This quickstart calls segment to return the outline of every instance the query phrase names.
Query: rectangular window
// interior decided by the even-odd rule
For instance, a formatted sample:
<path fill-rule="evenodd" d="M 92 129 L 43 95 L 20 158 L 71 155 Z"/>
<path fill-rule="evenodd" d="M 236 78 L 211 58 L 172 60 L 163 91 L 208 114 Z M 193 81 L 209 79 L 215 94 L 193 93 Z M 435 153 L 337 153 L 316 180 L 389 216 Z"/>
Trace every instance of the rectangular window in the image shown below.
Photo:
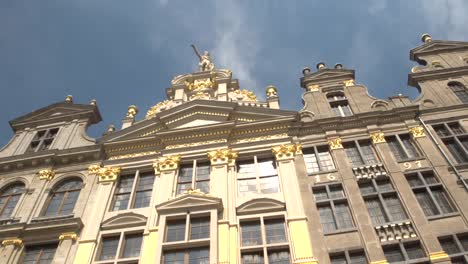
<path fill-rule="evenodd" d="M 151 171 L 147 172 L 137 171 L 134 173 L 121 176 L 115 190 L 114 196 L 112 204 L 112 211 L 124 210 L 134 208 L 139 208 L 148 207 L 150 203 L 154 180 L 154 172 Z"/>
<path fill-rule="evenodd" d="M 27 152 L 36 152 L 49 149 L 53 142 L 59 130 L 59 128 L 52 128 L 54 129 L 50 129 L 38 131 L 31 142 Z"/>
<path fill-rule="evenodd" d="M 333 112 L 334 112 L 335 116 L 339 116 L 344 117 L 353 115 L 353 114 L 349 105 L 348 101 L 344 95 L 345 94 L 338 93 L 340 94 L 329 95 L 328 94 L 327 99 Z"/>
<path fill-rule="evenodd" d="M 360 141 L 349 142 L 343 143 L 344 148 L 348 158 L 352 163 L 353 167 L 358 167 L 377 164 L 379 162 L 377 154 L 372 146 L 371 142 L 368 140 L 364 140 Z"/>
<path fill-rule="evenodd" d="M 354 227 L 353 221 L 351 215 L 347 200 L 341 184 L 331 184 L 329 185 L 319 186 L 312 189 L 315 197 L 317 208 L 319 212 L 320 216 L 320 220 L 324 231 L 324 233 L 328 233 L 335 232 L 341 230 L 345 230 Z"/>
<path fill-rule="evenodd" d="M 253 161 L 242 161 L 238 162 L 237 167 L 237 172 L 238 190 L 240 195 L 244 195 L 262 193 L 275 193 L 279 191 L 279 181 L 277 172 L 276 167 L 276 162 L 272 159 L 258 159 L 255 156 Z"/>
<path fill-rule="evenodd" d="M 198 248 L 184 249 L 167 251 L 163 253 L 163 259 L 162 263 L 167 264 L 210 264 L 209 253 L 209 247 L 200 247 Z"/>
<path fill-rule="evenodd" d="M 187 217 L 172 220 L 168 220 L 166 224 L 166 233 L 165 242 L 182 242 L 191 240 L 208 239 L 210 238 L 210 220 L 209 216 L 198 216 L 189 214 Z"/>
<path fill-rule="evenodd" d="M 180 167 L 178 177 L 176 191 L 177 194 L 181 194 L 191 189 L 193 190 L 197 189 L 205 193 L 210 193 L 210 187 L 209 185 L 210 181 L 210 165 L 207 163 L 203 163 L 195 161 L 191 164 L 187 164 Z"/>
<path fill-rule="evenodd" d="M 455 212 L 455 209 L 450 200 L 442 185 L 436 177 L 432 171 L 423 171 L 425 172 L 420 172 L 408 174 L 405 175 L 420 205 L 426 216 L 433 216 L 446 214 Z"/>
<path fill-rule="evenodd" d="M 405 134 L 401 135 L 390 136 L 385 138 L 389 146 L 392 153 L 397 161 L 401 161 L 404 160 L 417 158 L 421 156 L 417 148 L 415 142 L 411 138 L 409 134 Z"/>
<path fill-rule="evenodd" d="M 142 233 L 120 233 L 120 234 L 109 236 L 103 236 L 101 241 L 96 260 L 101 261 L 110 260 L 115 261 L 121 259 L 138 259 L 140 255 L 141 250 L 142 238 Z M 133 263 L 132 261 L 127 263 Z"/>
<path fill-rule="evenodd" d="M 379 226 L 386 223 L 397 222 L 409 219 L 398 197 L 397 193 L 394 189 L 390 179 L 386 178 L 377 180 L 376 178 L 358 182 L 360 190 L 366 205 L 373 224 Z"/>
<path fill-rule="evenodd" d="M 202 239 L 209 238 L 210 236 L 210 221 L 209 217 L 203 217 L 201 218 L 191 218 L 190 221 L 190 238 L 191 240 L 198 239 Z"/>
<path fill-rule="evenodd" d="M 28 264 L 34 264 L 39 263 L 44 264 L 48 264 L 52 263 L 55 253 L 57 246 L 56 244 L 46 244 L 48 245 L 26 246 L 25 248 L 23 262 L 21 263 Z"/>
<path fill-rule="evenodd" d="M 368 262 L 365 254 L 363 250 L 357 250 L 349 251 L 347 250 L 343 252 L 330 253 L 330 259 L 332 264 L 367 264 Z"/>
<path fill-rule="evenodd" d="M 454 160 L 458 163 L 468 163 L 468 133 L 463 129 L 457 121 L 453 123 L 446 123 L 434 125 L 432 126 L 438 136 L 445 145 Z"/>
<path fill-rule="evenodd" d="M 306 165 L 307 173 L 310 174 L 327 171 L 334 170 L 335 166 L 329 150 L 328 146 L 322 146 L 318 147 L 315 147 L 304 149 L 303 154 L 304 152 L 304 158 Z"/>
<path fill-rule="evenodd" d="M 399 243 L 395 244 L 387 245 L 383 246 L 383 250 L 386 258 L 389 263 L 405 262 L 418 263 L 426 263 L 428 260 L 425 252 L 421 246 L 419 241 L 413 241 L 404 243 L 400 241 Z M 415 262 L 414 260 L 421 260 Z"/>
<path fill-rule="evenodd" d="M 260 263 L 265 264 L 270 263 L 287 264 L 291 263 L 289 248 L 289 243 L 286 236 L 286 227 L 284 218 L 271 218 L 259 217 L 261 218 L 242 221 L 240 222 L 241 236 L 241 263 Z"/>
<path fill-rule="evenodd" d="M 180 220 L 176 220 L 168 221 L 167 223 L 167 227 L 166 242 L 183 241 L 185 240 L 185 235 L 186 219 L 182 219 Z"/>
<path fill-rule="evenodd" d="M 468 232 L 463 234 L 456 234 L 447 236 L 439 237 L 439 241 L 444 251 L 450 256 L 452 263 L 468 263 Z"/>

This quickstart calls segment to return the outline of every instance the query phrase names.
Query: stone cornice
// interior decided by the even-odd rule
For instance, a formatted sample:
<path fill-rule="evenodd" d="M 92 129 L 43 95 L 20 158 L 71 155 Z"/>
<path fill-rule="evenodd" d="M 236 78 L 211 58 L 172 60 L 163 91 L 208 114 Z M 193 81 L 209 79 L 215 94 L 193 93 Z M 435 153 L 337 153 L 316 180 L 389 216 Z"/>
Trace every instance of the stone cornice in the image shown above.
<path fill-rule="evenodd" d="M 417 87 L 419 82 L 436 79 L 443 79 L 451 77 L 466 75 L 468 75 L 468 66 L 463 66 L 461 67 L 457 67 L 441 69 L 425 71 L 420 72 L 410 73 L 408 76 L 408 85 L 412 86 Z"/>

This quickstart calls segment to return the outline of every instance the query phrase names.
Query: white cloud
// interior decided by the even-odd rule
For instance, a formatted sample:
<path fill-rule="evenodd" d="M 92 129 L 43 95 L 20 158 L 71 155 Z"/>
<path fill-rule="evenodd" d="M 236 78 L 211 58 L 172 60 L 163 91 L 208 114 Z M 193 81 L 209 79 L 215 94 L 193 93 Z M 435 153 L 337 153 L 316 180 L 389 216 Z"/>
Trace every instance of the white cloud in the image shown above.
<path fill-rule="evenodd" d="M 446 38 L 450 40 L 466 40 L 468 33 L 468 18 L 466 15 L 468 12 L 468 2 L 465 0 L 421 0 L 423 15 L 425 16 L 428 26 L 429 34 L 433 35 L 436 39 L 441 39 Z"/>

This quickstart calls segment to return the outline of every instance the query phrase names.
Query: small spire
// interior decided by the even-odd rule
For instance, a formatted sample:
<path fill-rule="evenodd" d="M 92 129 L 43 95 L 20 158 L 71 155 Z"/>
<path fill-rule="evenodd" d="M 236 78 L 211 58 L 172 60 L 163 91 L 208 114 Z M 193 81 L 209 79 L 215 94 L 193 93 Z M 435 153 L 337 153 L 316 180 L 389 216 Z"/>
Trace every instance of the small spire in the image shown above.
<path fill-rule="evenodd" d="M 343 69 L 343 65 L 340 63 L 336 63 L 338 64 L 335 64 L 334 68 L 337 69 Z"/>
<path fill-rule="evenodd" d="M 90 101 L 90 105 L 95 106 L 96 106 L 97 102 L 96 99 L 91 99 Z"/>
<path fill-rule="evenodd" d="M 73 103 L 73 96 L 71 95 L 67 95 L 65 99 L 65 102 L 68 103 Z"/>
<path fill-rule="evenodd" d="M 111 133 L 115 132 L 115 125 L 111 124 L 109 125 L 108 125 L 107 129 L 107 133 Z"/>
<path fill-rule="evenodd" d="M 426 33 L 421 36 L 421 40 L 423 43 L 427 43 L 432 41 L 432 37 L 428 34 Z"/>
<path fill-rule="evenodd" d="M 316 66 L 317 70 L 321 70 L 326 68 L 326 66 L 324 62 L 318 62 Z"/>

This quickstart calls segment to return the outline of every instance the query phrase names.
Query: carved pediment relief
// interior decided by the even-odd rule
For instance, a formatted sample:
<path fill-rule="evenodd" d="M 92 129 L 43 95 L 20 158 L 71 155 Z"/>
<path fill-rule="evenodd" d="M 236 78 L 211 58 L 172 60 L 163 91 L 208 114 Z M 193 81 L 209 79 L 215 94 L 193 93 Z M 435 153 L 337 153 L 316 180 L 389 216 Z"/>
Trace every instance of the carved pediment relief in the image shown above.
<path fill-rule="evenodd" d="M 194 210 L 206 210 L 213 209 L 222 210 L 222 202 L 221 198 L 213 197 L 208 195 L 202 194 L 190 193 L 192 194 L 184 194 L 166 202 L 160 204 L 155 208 L 159 213 L 178 212 L 184 212 Z"/>
<path fill-rule="evenodd" d="M 110 229 L 115 229 L 127 227 L 143 226 L 146 225 L 147 219 L 148 218 L 142 215 L 130 212 L 129 213 L 125 213 L 119 214 L 104 221 L 101 225 L 101 229 L 105 230 Z"/>
<path fill-rule="evenodd" d="M 276 212 L 285 210 L 285 203 L 273 199 L 265 198 L 257 198 L 244 203 L 236 208 L 237 213 L 238 215 L 247 214 L 261 213 L 272 212 Z"/>
<path fill-rule="evenodd" d="M 452 41 L 443 41 L 435 40 L 426 43 L 412 50 L 411 49 L 410 56 L 413 61 L 418 55 L 425 53 L 439 52 L 444 51 L 449 51 L 457 49 L 468 49 L 468 42 Z"/>

